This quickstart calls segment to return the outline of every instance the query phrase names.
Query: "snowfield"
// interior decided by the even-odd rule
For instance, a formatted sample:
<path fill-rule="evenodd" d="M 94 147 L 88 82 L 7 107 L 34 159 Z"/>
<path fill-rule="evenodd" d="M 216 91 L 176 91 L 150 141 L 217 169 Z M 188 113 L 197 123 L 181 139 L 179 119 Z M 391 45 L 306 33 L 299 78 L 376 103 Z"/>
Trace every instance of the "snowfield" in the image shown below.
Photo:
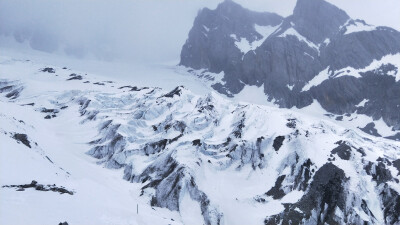
<path fill-rule="evenodd" d="M 179 86 L 165 90 L 154 86 L 139 85 L 131 81 L 116 80 L 58 65 L 45 64 L 32 59 L 1 55 L 0 61 L 0 183 L 0 224 L 55 224 L 66 221 L 70 224 L 272 224 L 328 222 L 347 223 L 394 224 L 400 222 L 398 207 L 400 203 L 400 142 L 368 135 L 359 130 L 341 126 L 334 122 L 286 109 L 229 100 L 202 86 L 193 92 L 187 87 Z M 39 184 L 63 187 L 74 194 L 44 191 L 39 188 L 17 188 L 4 186 L 30 184 L 34 180 Z"/>

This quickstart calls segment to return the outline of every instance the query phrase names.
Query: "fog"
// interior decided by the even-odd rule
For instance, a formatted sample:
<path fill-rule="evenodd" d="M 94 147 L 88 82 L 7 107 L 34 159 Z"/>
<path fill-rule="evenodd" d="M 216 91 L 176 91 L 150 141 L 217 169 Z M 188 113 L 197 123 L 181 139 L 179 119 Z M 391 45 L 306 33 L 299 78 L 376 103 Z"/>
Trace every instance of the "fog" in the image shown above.
<path fill-rule="evenodd" d="M 66 0 L 0 0 L 0 37 L 11 37 L 19 42 L 28 43 L 34 49 L 42 51 L 68 55 L 79 58 L 93 58 L 110 61 L 120 60 L 122 61 L 155 62 L 178 61 L 181 47 L 184 43 L 198 11 L 204 7 L 215 8 L 221 0 Z M 400 0 L 330 0 L 328 1 L 346 10 L 351 17 L 366 20 L 369 24 L 391 26 L 400 31 Z M 245 7 L 254 10 L 275 12 L 283 16 L 287 16 L 291 14 L 295 5 L 296 0 L 235 0 Z M 7 47 L 7 43 L 0 43 L 1 48 Z"/>

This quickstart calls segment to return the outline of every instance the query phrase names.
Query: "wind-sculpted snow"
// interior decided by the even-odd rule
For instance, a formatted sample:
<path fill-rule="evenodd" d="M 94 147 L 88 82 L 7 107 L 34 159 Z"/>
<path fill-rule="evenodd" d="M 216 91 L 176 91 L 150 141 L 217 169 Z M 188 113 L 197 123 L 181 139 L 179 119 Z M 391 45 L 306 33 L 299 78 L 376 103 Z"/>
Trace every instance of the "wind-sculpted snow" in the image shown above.
<path fill-rule="evenodd" d="M 384 223 L 393 224 L 398 220 L 399 215 L 397 210 L 399 182 L 391 162 L 398 157 L 398 145 L 384 142 L 380 139 L 372 140 L 361 136 L 353 131 L 344 129 L 323 121 L 313 121 L 288 111 L 250 104 L 233 104 L 215 94 L 210 94 L 203 97 L 194 95 L 183 87 L 178 87 L 170 92 L 155 88 L 111 94 L 95 93 L 84 93 L 77 101 L 84 121 L 95 121 L 98 125 L 98 138 L 90 142 L 91 149 L 87 153 L 99 159 L 107 167 L 113 169 L 124 168 L 124 179 L 133 182 L 142 183 L 142 195 L 149 199 L 150 205 L 180 211 L 183 196 L 188 193 L 191 199 L 200 205 L 202 215 L 206 224 L 219 224 L 223 221 L 230 221 L 237 216 L 223 210 L 227 203 L 214 199 L 216 194 L 207 184 L 217 182 L 214 177 L 206 177 L 204 170 L 213 171 L 217 176 L 227 176 L 232 179 L 230 172 L 248 174 L 264 181 L 258 184 L 245 179 L 240 180 L 249 187 L 254 187 L 254 192 L 246 193 L 247 197 L 240 199 L 232 198 L 226 202 L 238 200 L 242 204 L 261 208 L 265 205 L 275 205 L 282 208 L 282 212 L 276 215 L 264 212 L 266 224 L 283 222 L 302 223 L 308 224 L 315 220 L 319 223 L 353 223 L 360 224 L 366 221 L 376 224 Z M 384 157 L 386 164 L 380 163 L 378 157 Z M 223 190 L 230 183 L 220 185 Z M 290 197 L 297 193 L 297 197 Z"/>
<path fill-rule="evenodd" d="M 107 169 L 121 171 L 120 178 L 140 186 L 140 198 L 152 207 L 165 208 L 180 215 L 182 223 L 197 212 L 196 223 L 201 224 L 345 224 L 395 224 L 400 222 L 399 206 L 400 202 L 399 166 L 400 146 L 398 142 L 366 135 L 361 132 L 344 128 L 332 123 L 288 110 L 244 103 L 234 103 L 213 92 L 204 96 L 195 95 L 181 85 L 170 91 L 152 87 L 139 87 L 103 82 L 105 85 L 93 85 L 95 80 L 87 76 L 74 80 L 67 80 L 70 74 L 41 73 L 30 79 L 47 78 L 52 85 L 33 91 L 33 82 L 23 77 L 17 82 L 11 79 L 2 81 L 5 86 L 17 86 L 22 90 L 14 100 L 6 97 L 15 88 L 10 88 L 1 93 L 1 100 L 37 113 L 48 124 L 55 123 L 68 116 L 78 119 L 77 126 L 95 128 L 95 135 L 85 137 L 87 149 L 86 153 Z M 24 134 L 17 129 L 14 133 L 7 130 L 6 136 L 29 150 L 24 142 L 34 143 L 30 132 L 15 139 L 15 133 Z M 54 113 L 58 116 L 48 120 L 43 117 Z M 87 85 L 91 85 L 76 91 L 78 85 Z M 54 91 L 54 87 L 62 89 Z"/>

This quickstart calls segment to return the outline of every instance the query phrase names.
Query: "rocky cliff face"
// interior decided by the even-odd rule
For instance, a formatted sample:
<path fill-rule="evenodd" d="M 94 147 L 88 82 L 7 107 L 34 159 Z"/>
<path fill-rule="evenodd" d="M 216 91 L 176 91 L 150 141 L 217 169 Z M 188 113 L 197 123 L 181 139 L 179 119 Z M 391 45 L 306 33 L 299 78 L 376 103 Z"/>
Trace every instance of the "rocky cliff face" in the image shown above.
<path fill-rule="evenodd" d="M 222 71 L 234 71 L 237 64 L 242 61 L 243 54 L 238 48 L 234 47 L 236 41 L 241 40 L 252 43 L 262 40 L 264 36 L 255 30 L 255 26 L 268 27 L 274 27 L 278 25 L 282 22 L 283 18 L 276 14 L 270 13 L 260 13 L 247 10 L 230 0 L 222 2 L 215 10 L 210 10 L 206 8 L 200 11 L 189 34 L 189 37 L 183 47 L 181 55 L 181 64 L 191 67 L 195 69 L 207 68 L 211 71 L 218 73 Z"/>
<path fill-rule="evenodd" d="M 214 73 L 224 72 L 224 77 L 221 82 L 216 82 L 212 85 L 214 89 L 229 96 L 233 96 L 243 90 L 244 86 L 252 86 L 263 87 L 265 95 L 281 107 L 289 108 L 293 107 L 302 108 L 308 106 L 314 101 L 318 101 L 325 110 L 331 113 L 342 115 L 355 113 L 364 114 L 371 117 L 375 120 L 382 118 L 384 122 L 394 130 L 400 130 L 400 101 L 398 93 L 400 92 L 400 32 L 387 27 L 375 27 L 361 20 L 353 20 L 342 10 L 333 5 L 322 0 L 299 0 L 292 15 L 270 25 L 280 24 L 262 38 L 262 43 L 257 43 L 254 34 L 254 29 L 244 30 L 248 36 L 233 29 L 214 30 L 215 34 L 210 38 L 204 35 L 197 35 L 203 24 L 201 19 L 208 14 L 219 15 L 212 18 L 221 22 L 221 18 L 234 23 L 233 15 L 223 14 L 219 8 L 230 6 L 237 10 L 236 15 L 250 12 L 227 0 L 215 10 L 204 9 L 199 14 L 189 35 L 187 42 L 183 47 L 181 55 L 181 65 L 198 69 L 204 69 Z M 243 17 L 239 24 L 253 25 L 254 28 L 259 28 L 253 20 Z M 223 47 L 210 50 L 209 46 L 224 43 Z M 247 38 L 248 46 L 239 41 L 238 36 Z M 363 106 L 357 106 L 364 100 L 369 102 Z M 197 46 L 189 49 L 188 46 Z"/>

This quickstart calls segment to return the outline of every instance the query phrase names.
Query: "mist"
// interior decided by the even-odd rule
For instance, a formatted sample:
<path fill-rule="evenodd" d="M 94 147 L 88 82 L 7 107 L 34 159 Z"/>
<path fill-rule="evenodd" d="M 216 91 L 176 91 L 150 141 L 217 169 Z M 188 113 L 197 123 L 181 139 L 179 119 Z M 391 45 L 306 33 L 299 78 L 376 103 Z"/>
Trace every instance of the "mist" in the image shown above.
<path fill-rule="evenodd" d="M 213 9 L 223 0 L 112 0 L 0 0 L 0 36 L 14 39 L 18 42 L 27 44 L 33 49 L 46 52 L 64 54 L 78 58 L 92 58 L 109 61 L 162 62 L 175 61 L 179 59 L 180 50 L 186 39 L 189 31 L 199 10 L 204 7 Z M 369 24 L 390 26 L 400 31 L 400 1 L 396 0 L 328 0 L 345 10 L 351 17 L 365 19 Z M 250 10 L 275 12 L 283 16 L 287 16 L 291 14 L 295 5 L 296 0 L 235 0 Z M 5 43 L 0 43 L 0 47 L 7 47 Z"/>

